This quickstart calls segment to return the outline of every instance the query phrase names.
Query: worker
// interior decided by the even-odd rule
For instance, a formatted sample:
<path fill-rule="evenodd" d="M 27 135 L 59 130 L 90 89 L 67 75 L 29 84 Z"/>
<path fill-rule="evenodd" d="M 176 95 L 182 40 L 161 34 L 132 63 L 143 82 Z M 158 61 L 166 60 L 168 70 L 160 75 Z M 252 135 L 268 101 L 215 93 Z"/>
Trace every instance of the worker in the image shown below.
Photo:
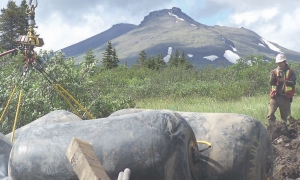
<path fill-rule="evenodd" d="M 270 95 L 271 99 L 269 103 L 269 109 L 268 107 L 269 112 L 267 117 L 270 125 L 274 123 L 276 119 L 275 114 L 276 111 L 278 107 L 279 107 L 281 118 L 285 124 L 290 117 L 291 115 L 291 105 L 293 98 L 293 96 L 295 92 L 296 76 L 295 72 L 293 71 L 287 63 L 287 60 L 284 54 L 281 53 L 276 56 L 276 60 L 275 61 L 278 65 L 278 67 L 271 71 L 270 74 L 270 81 L 269 81 L 271 86 Z"/>

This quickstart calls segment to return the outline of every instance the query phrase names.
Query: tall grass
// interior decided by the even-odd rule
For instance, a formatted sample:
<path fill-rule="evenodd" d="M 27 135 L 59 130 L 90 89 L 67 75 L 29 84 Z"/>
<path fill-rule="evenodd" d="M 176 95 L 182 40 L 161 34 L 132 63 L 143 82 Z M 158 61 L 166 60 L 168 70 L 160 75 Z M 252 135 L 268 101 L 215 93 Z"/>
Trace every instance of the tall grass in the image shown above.
<path fill-rule="evenodd" d="M 269 63 L 263 64 L 258 63 L 251 66 L 243 63 L 228 67 L 219 67 L 221 68 L 206 67 L 202 69 L 167 68 L 159 71 L 154 71 L 147 69 L 129 69 L 122 67 L 108 71 L 102 71 L 94 77 L 95 86 L 101 87 L 101 93 L 108 93 L 112 92 L 120 94 L 125 94 L 132 97 L 136 100 L 147 98 L 156 98 L 169 96 L 173 98 L 182 97 L 199 96 L 215 98 L 222 101 L 238 99 L 244 96 L 253 96 L 260 93 L 265 93 L 269 88 L 268 81 L 270 68 L 273 64 Z M 265 65 L 265 69 L 261 68 Z"/>
<path fill-rule="evenodd" d="M 167 68 L 157 71 L 141 68 L 128 68 L 123 66 L 109 71 L 99 71 L 93 78 L 94 85 L 100 88 L 99 94 L 113 94 L 116 98 L 116 94 L 120 97 L 129 97 L 135 103 L 137 108 L 165 109 L 169 109 L 179 111 L 206 112 L 237 113 L 249 115 L 254 117 L 263 123 L 267 123 L 266 118 L 268 112 L 269 92 L 270 87 L 269 82 L 269 72 L 278 66 L 273 62 L 265 62 L 261 56 L 251 56 L 246 60 L 240 59 L 237 64 L 227 67 L 212 67 L 208 66 L 200 69 Z M 297 108 L 299 108 L 297 101 L 300 98 L 296 97 L 292 105 L 292 112 L 294 117 L 300 117 L 300 112 L 298 113 Z M 291 63 L 290 65 L 296 72 L 300 72 L 300 63 Z M 300 79 L 299 74 L 297 74 L 297 94 L 300 94 L 300 87 L 299 89 Z M 279 110 L 276 115 L 280 119 Z"/>
<path fill-rule="evenodd" d="M 251 116 L 255 118 L 265 125 L 269 122 L 267 122 L 268 104 L 270 99 L 268 94 L 251 97 L 242 97 L 240 100 L 222 101 L 211 98 L 197 96 L 185 98 L 178 98 L 174 99 L 170 98 L 149 98 L 141 100 L 136 102 L 136 108 L 153 109 L 167 109 L 177 111 L 197 112 L 204 113 L 232 113 L 243 114 Z M 300 96 L 295 96 L 292 104 L 291 113 L 293 117 L 297 119 L 300 118 Z M 276 113 L 277 120 L 280 120 L 279 108 Z"/>

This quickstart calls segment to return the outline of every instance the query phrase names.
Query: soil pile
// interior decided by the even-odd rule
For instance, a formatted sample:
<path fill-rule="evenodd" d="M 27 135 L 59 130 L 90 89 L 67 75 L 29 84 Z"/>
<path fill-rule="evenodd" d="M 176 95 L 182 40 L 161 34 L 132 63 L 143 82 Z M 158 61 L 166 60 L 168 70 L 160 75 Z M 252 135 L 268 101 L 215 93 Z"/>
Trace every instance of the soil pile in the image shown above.
<path fill-rule="evenodd" d="M 300 119 L 296 120 L 292 118 L 289 119 L 289 125 L 281 121 L 277 121 L 269 125 L 267 129 L 269 133 L 272 143 L 273 147 L 274 161 L 274 180 L 296 180 L 300 179 L 300 133 L 299 135 L 300 129 Z"/>

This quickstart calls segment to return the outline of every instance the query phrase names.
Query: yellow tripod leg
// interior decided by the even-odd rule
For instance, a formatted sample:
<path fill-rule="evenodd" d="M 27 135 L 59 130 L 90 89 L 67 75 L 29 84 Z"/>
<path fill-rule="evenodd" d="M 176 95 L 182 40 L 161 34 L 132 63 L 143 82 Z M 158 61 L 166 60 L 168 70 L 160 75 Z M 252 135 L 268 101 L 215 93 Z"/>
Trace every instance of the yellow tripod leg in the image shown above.
<path fill-rule="evenodd" d="M 22 94 L 22 90 L 20 90 L 19 98 L 16 112 L 14 123 L 12 132 L 11 141 L 12 142 L 13 142 L 15 129 L 16 127 L 18 117 L 20 104 L 21 102 Z"/>
<path fill-rule="evenodd" d="M 15 86 L 10 96 L 5 108 L 0 118 L 0 122 L 1 122 L 7 110 L 10 103 L 15 92 L 17 88 L 17 86 Z"/>
<path fill-rule="evenodd" d="M 75 98 L 66 90 L 59 84 L 56 85 L 63 90 L 68 96 L 69 97 L 84 111 L 91 119 L 96 119 L 91 115 L 92 114 L 88 112 Z"/>
<path fill-rule="evenodd" d="M 79 113 L 67 98 L 58 88 L 55 84 L 52 84 L 52 86 L 61 96 L 68 104 L 77 116 L 81 118 L 81 115 L 80 117 Z"/>

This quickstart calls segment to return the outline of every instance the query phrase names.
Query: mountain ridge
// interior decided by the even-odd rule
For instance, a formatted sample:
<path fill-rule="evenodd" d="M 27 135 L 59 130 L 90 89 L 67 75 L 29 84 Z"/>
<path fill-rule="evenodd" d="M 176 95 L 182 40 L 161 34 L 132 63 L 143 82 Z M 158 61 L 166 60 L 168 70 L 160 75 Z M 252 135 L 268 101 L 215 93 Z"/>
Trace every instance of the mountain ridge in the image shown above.
<path fill-rule="evenodd" d="M 154 11 L 149 13 L 149 15 L 145 16 L 143 21 L 137 26 L 142 27 L 150 20 L 153 20 L 153 18 L 163 15 L 165 15 L 170 14 L 168 15 L 173 16 L 178 19 L 183 19 L 188 22 L 192 24 L 197 24 L 202 25 L 202 24 L 196 21 L 187 15 L 183 12 L 182 12 L 180 8 L 174 7 L 171 9 L 166 9 Z"/>
<path fill-rule="evenodd" d="M 176 50 L 183 51 L 188 55 L 188 60 L 197 66 L 220 63 L 225 64 L 231 64 L 236 62 L 237 58 L 244 57 L 251 54 L 262 54 L 266 60 L 270 59 L 274 59 L 277 53 L 284 52 L 288 59 L 292 59 L 296 60 L 300 59 L 300 53 L 288 49 L 266 40 L 253 31 L 243 27 L 239 28 L 222 26 L 217 25 L 209 26 L 199 23 L 187 15 L 179 8 L 174 7 L 171 9 L 164 9 L 151 12 L 141 21 L 139 25 L 132 25 L 130 30 L 123 32 L 120 31 L 118 35 L 113 38 L 109 39 L 116 50 L 122 64 L 135 64 L 140 52 L 143 50 L 149 55 L 153 55 L 162 54 L 167 62 L 171 52 Z M 107 43 L 103 43 L 97 47 L 91 48 L 95 52 L 96 58 L 101 59 L 103 53 L 106 48 Z M 84 53 L 75 56 L 76 63 L 84 60 Z M 213 57 L 218 57 L 213 60 L 206 57 Z M 87 47 L 81 46 L 83 49 Z"/>
<path fill-rule="evenodd" d="M 66 56 L 75 56 L 75 57 L 81 54 L 86 52 L 89 49 L 94 49 L 106 43 L 112 39 L 113 39 L 128 32 L 137 27 L 136 25 L 124 23 L 120 23 L 114 25 L 110 28 L 107 30 L 93 36 L 84 40 L 69 46 L 62 49 L 60 50 L 65 53 Z"/>

